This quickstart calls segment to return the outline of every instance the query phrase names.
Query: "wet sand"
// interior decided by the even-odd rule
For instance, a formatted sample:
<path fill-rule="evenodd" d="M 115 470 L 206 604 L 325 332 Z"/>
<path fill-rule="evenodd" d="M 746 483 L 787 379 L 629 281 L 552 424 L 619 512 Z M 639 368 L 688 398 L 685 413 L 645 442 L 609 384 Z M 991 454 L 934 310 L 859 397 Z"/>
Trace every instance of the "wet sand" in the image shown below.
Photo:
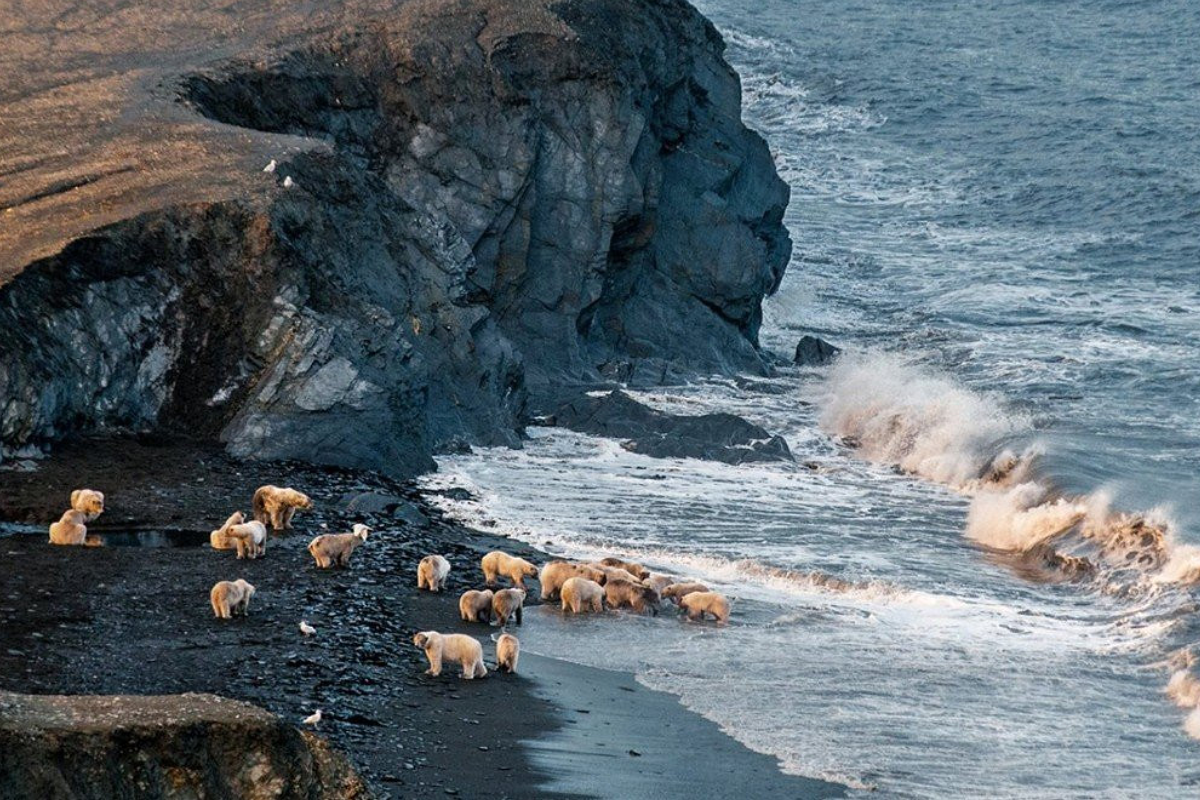
<path fill-rule="evenodd" d="M 494 662 L 493 628 L 458 622 L 457 596 L 483 582 L 476 566 L 482 553 L 499 546 L 542 562 L 545 557 L 516 542 L 478 534 L 441 518 L 412 487 L 369 474 L 302 466 L 235 463 L 207 446 L 161 442 L 100 441 L 75 444 L 28 472 L 0 469 L 0 521 L 38 526 L 0 539 L 0 691 L 85 694 L 209 692 L 255 703 L 297 723 L 318 707 L 324 711 L 320 732 L 347 755 L 382 797 L 823 797 L 840 795 L 840 786 L 778 773 L 775 759 L 751 752 L 667 695 L 640 687 L 630 675 L 590 669 L 524 652 L 516 677 L 492 672 L 482 681 L 463 681 L 448 667 L 439 678 L 426 677 L 424 655 L 410 643 L 412 632 L 430 628 L 468 632 L 482 640 L 489 669 Z M 239 505 L 247 512 L 253 488 L 268 482 L 291 484 L 310 492 L 317 508 L 296 518 L 296 531 L 270 539 L 265 558 L 251 562 L 202 546 L 54 548 L 47 543 L 43 524 L 61 513 L 71 488 L 85 485 L 106 490 L 108 510 L 90 531 L 178 542 L 199 542 Z M 305 547 L 316 532 L 346 530 L 360 520 L 376 529 L 346 570 L 317 571 Z M 259 589 L 246 619 L 215 621 L 206 599 L 213 582 L 244 577 Z M 447 592 L 435 595 L 415 590 L 415 564 L 428 552 L 441 552 L 454 564 Z M 302 618 L 318 629 L 307 639 L 297 629 Z"/>

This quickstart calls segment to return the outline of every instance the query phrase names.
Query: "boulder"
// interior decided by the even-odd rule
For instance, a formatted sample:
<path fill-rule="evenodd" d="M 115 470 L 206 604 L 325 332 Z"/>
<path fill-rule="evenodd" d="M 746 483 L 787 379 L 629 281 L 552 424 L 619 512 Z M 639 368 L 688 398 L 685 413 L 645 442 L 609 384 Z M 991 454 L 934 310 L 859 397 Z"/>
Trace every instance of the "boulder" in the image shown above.
<path fill-rule="evenodd" d="M 839 348 L 817 337 L 805 335 L 798 342 L 793 360 L 795 364 L 802 366 L 821 366 L 829 363 L 841 352 Z"/>
<path fill-rule="evenodd" d="M 604 437 L 623 439 L 622 446 L 629 451 L 660 458 L 697 458 L 733 464 L 770 461 L 793 461 L 785 440 L 735 415 L 722 413 L 690 416 L 668 414 L 645 406 L 620 391 L 613 391 L 602 396 L 586 395 L 561 406 L 554 415 L 555 424 L 569 429 Z"/>
<path fill-rule="evenodd" d="M 230 800 L 353 800 L 371 797 L 367 787 L 346 760 L 312 733 L 302 732 L 257 706 L 211 695 L 106 696 L 27 695 L 0 693 L 0 796 L 10 800 L 129 800 L 145 798 L 226 798 Z"/>

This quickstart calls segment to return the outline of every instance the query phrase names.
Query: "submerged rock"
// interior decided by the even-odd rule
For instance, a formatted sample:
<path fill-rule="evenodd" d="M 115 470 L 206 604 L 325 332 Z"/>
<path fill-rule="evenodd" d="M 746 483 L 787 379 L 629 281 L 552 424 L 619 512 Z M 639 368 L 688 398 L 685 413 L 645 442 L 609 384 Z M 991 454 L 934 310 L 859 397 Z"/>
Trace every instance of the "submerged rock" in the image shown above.
<path fill-rule="evenodd" d="M 527 396 L 600 381 L 600 368 L 624 370 L 650 381 L 674 379 L 681 370 L 766 371 L 756 344 L 763 296 L 778 287 L 792 246 L 781 221 L 788 196 L 764 141 L 740 122 L 740 87 L 713 26 L 683 0 L 562 2 L 547 0 L 375 0 L 324 3 L 320 14 L 253 0 L 236 12 L 255 25 L 233 24 L 225 3 L 127 0 L 128 13 L 156 20 L 152 30 L 51 31 L 33 6 L 6 21 L 14 45 L 7 52 L 0 151 L 23 153 L 0 195 L 0 449 L 49 442 L 80 431 L 174 429 L 221 439 L 238 458 L 294 459 L 411 474 L 433 468 L 432 453 L 466 444 L 517 444 Z M 79 76 L 72 53 L 105 51 L 105 81 Z"/>
<path fill-rule="evenodd" d="M 313 734 L 304 733 L 257 706 L 211 695 L 193 694 L 154 696 L 113 695 L 98 696 L 27 695 L 0 693 L 0 795 L 8 800 L 143 798 L 238 798 L 244 800 L 352 800 L 370 797 L 367 787 L 342 756 Z"/>
<path fill-rule="evenodd" d="M 622 446 L 629 451 L 660 458 L 697 458 L 733 464 L 770 461 L 789 461 L 794 460 L 785 440 L 735 415 L 722 413 L 693 416 L 672 415 L 647 407 L 618 390 L 603 396 L 583 396 L 560 407 L 554 416 L 555 424 L 569 429 L 600 436 L 623 439 Z"/>
<path fill-rule="evenodd" d="M 803 366 L 816 366 L 828 364 L 841 352 L 839 348 L 817 337 L 806 335 L 798 342 L 793 360 L 795 364 Z"/>

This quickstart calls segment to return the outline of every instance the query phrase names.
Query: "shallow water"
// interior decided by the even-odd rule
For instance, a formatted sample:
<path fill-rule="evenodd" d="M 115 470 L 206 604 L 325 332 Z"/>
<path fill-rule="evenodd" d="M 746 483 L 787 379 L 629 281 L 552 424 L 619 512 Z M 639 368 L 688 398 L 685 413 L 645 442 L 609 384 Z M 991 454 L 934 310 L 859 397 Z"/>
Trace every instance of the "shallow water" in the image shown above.
<path fill-rule="evenodd" d="M 646 684 L 672 691 L 752 747 L 778 755 L 787 770 L 840 779 L 889 797 L 1002 797 L 1191 796 L 1200 790 L 1199 744 L 1183 730 L 1188 711 L 1166 697 L 1169 656 L 1200 638 L 1194 589 L 1200 537 L 1200 242 L 1199 8 L 1185 3 L 832 3 L 706 1 L 699 4 L 727 37 L 729 58 L 743 76 L 747 120 L 766 134 L 794 197 L 787 218 L 797 248 L 784 285 L 766 306 L 763 346 L 786 356 L 802 333 L 819 334 L 848 349 L 834 368 L 782 370 L 769 393 L 719 380 L 637 396 L 677 413 L 731 410 L 787 437 L 798 464 L 732 466 L 636 456 L 612 442 L 554 429 L 533 429 L 527 448 L 444 458 L 430 485 L 464 485 L 479 494 L 480 502 L 442 500 L 454 513 L 478 525 L 575 555 L 615 552 L 712 583 L 736 598 L 734 619 L 725 630 L 670 618 L 565 620 L 543 608 L 522 628 L 523 643 L 535 651 L 635 671 Z M 998 480 L 980 481 L 1006 449 L 1015 457 Z"/>

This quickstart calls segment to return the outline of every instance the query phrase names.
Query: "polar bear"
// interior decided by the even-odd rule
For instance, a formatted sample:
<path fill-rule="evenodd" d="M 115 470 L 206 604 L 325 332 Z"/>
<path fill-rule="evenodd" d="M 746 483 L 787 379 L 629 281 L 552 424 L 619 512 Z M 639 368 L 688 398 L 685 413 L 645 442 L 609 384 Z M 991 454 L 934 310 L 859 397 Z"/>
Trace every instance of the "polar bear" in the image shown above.
<path fill-rule="evenodd" d="M 612 567 L 624 570 L 639 580 L 643 580 L 650 576 L 650 571 L 641 564 L 636 562 L 627 561 L 613 557 L 607 557 L 598 562 L 605 566 Z"/>
<path fill-rule="evenodd" d="M 266 547 L 267 531 L 263 523 L 256 521 L 252 521 L 244 523 L 231 525 L 224 532 L 224 536 L 227 541 L 232 541 L 236 547 L 238 559 L 255 559 L 265 554 Z"/>
<path fill-rule="evenodd" d="M 633 574 L 622 568 L 603 564 L 599 562 L 589 562 L 587 566 L 604 572 L 606 576 L 606 582 L 612 580 L 621 580 L 633 583 L 641 583 L 640 579 Z"/>
<path fill-rule="evenodd" d="M 314 558 L 318 568 L 326 569 L 335 565 L 344 567 L 349 565 L 351 555 L 358 546 L 366 541 L 370 530 L 366 525 L 360 523 L 353 526 L 353 533 L 326 534 L 315 537 L 309 544 L 307 549 Z"/>
<path fill-rule="evenodd" d="M 649 576 L 643 580 L 643 584 L 655 590 L 661 596 L 664 590 L 675 582 L 675 578 L 664 574 L 651 572 Z"/>
<path fill-rule="evenodd" d="M 729 621 L 730 609 L 729 601 L 722 595 L 716 592 L 697 592 L 686 593 L 679 601 L 681 610 L 686 612 L 689 619 L 696 620 L 703 620 L 706 614 L 712 615 L 717 622 L 723 624 Z"/>
<path fill-rule="evenodd" d="M 493 600 L 493 592 L 489 590 L 478 591 L 470 590 L 461 595 L 459 603 L 460 616 L 463 621 L 489 623 L 490 619 Z"/>
<path fill-rule="evenodd" d="M 609 578 L 604 587 L 606 601 L 609 608 L 629 607 L 640 614 L 648 610 L 653 615 L 657 616 L 659 598 L 658 593 L 641 583 Z"/>
<path fill-rule="evenodd" d="M 247 614 L 250 600 L 255 593 L 255 587 L 242 578 L 235 581 L 221 581 L 214 585 L 210 592 L 210 600 L 215 616 L 222 619 L 228 619 L 234 616 Z"/>
<path fill-rule="evenodd" d="M 87 529 L 85 523 L 88 515 L 83 511 L 72 509 L 65 512 L 58 522 L 52 523 L 49 527 L 49 543 L 57 545 L 82 545 L 86 543 Z"/>
<path fill-rule="evenodd" d="M 210 545 L 213 549 L 222 550 L 234 549 L 238 546 L 236 540 L 230 538 L 226 535 L 228 530 L 235 525 L 239 525 L 245 522 L 245 516 L 240 510 L 234 512 L 220 527 L 210 533 Z"/>
<path fill-rule="evenodd" d="M 508 633 L 504 633 L 495 639 L 496 647 L 497 669 L 511 674 L 516 673 L 520 651 L 520 643 L 516 636 Z"/>
<path fill-rule="evenodd" d="M 253 496 L 252 511 L 254 519 L 264 524 L 269 524 L 274 531 L 291 529 L 293 516 L 297 510 L 309 510 L 314 506 L 308 496 L 294 489 L 277 487 L 272 485 L 265 485 L 258 488 Z"/>
<path fill-rule="evenodd" d="M 604 588 L 598 582 L 582 577 L 571 577 L 563 585 L 561 591 L 561 605 L 562 611 L 577 614 L 589 611 L 599 613 L 603 611 L 605 594 Z"/>
<path fill-rule="evenodd" d="M 104 510 L 104 494 L 98 491 L 89 489 L 79 489 L 72 492 L 70 496 L 71 509 L 85 513 L 85 522 L 91 522 L 100 516 Z"/>
<path fill-rule="evenodd" d="M 548 563 L 542 568 L 539 578 L 542 600 L 548 600 L 559 594 L 566 581 L 573 577 L 582 577 L 602 585 L 607 579 L 606 573 L 593 567 L 583 564 L 574 564 L 566 561 L 556 560 Z"/>
<path fill-rule="evenodd" d="M 462 634 L 443 634 L 436 631 L 417 632 L 413 637 L 413 643 L 424 650 L 430 664 L 426 674 L 437 677 L 440 673 L 443 661 L 462 664 L 462 677 L 466 679 L 483 678 L 487 673 L 483 660 L 482 647 L 475 638 Z"/>
<path fill-rule="evenodd" d="M 481 565 L 486 584 L 490 586 L 494 585 L 498 576 L 504 576 L 508 578 L 512 586 L 524 589 L 524 577 L 537 577 L 538 570 L 535 565 L 523 559 L 515 557 L 501 551 L 491 551 L 482 558 Z"/>
<path fill-rule="evenodd" d="M 711 590 L 706 585 L 696 582 L 682 582 L 670 584 L 661 592 L 661 596 L 666 599 L 671 599 L 677 606 L 683 597 L 692 592 L 707 592 Z"/>
<path fill-rule="evenodd" d="M 442 556 L 437 554 L 424 557 L 419 563 L 417 573 L 417 583 L 418 589 L 427 589 L 432 592 L 440 592 L 444 585 L 451 567 L 449 561 Z"/>
<path fill-rule="evenodd" d="M 517 625 L 522 625 L 523 605 L 526 594 L 525 590 L 520 588 L 511 588 L 495 592 L 492 601 L 492 614 L 496 618 L 494 624 L 503 627 L 507 625 L 510 617 L 514 617 Z"/>

